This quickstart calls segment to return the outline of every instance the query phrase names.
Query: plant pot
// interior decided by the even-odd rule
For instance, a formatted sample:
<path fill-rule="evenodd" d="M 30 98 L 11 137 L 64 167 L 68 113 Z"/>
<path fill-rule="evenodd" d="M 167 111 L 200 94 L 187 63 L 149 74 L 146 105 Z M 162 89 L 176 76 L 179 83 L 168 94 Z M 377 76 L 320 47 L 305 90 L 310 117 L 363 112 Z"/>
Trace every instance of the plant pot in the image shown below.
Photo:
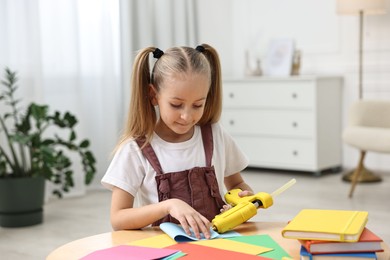
<path fill-rule="evenodd" d="M 21 178 L 0 178 L 0 226 L 5 227 L 20 227 L 33 225 L 43 223 L 43 207 L 44 201 L 45 179 L 41 177 L 31 178 L 33 177 L 25 177 Z"/>

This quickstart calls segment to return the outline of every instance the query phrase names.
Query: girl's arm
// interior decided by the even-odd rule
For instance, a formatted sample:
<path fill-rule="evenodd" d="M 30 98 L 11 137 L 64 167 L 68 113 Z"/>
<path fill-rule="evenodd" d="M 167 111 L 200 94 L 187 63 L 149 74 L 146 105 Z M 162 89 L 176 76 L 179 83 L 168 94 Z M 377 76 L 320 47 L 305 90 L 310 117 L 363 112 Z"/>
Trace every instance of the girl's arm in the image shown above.
<path fill-rule="evenodd" d="M 111 212 L 111 223 L 114 230 L 133 229 L 139 229 L 149 225 L 169 214 L 178 220 L 188 235 L 191 235 L 190 228 L 191 227 L 196 237 L 200 239 L 200 233 L 203 233 L 206 238 L 210 238 L 210 222 L 203 216 L 182 200 L 176 199 L 170 199 L 154 204 L 147 205 L 139 208 L 133 208 L 134 198 L 131 194 L 115 186 L 112 191 Z"/>
<path fill-rule="evenodd" d="M 244 181 L 240 173 L 240 172 L 234 174 L 224 178 L 224 182 L 225 186 L 228 191 L 234 189 L 238 188 L 242 190 L 238 195 L 242 197 L 244 196 L 253 195 L 253 191 L 249 185 Z"/>

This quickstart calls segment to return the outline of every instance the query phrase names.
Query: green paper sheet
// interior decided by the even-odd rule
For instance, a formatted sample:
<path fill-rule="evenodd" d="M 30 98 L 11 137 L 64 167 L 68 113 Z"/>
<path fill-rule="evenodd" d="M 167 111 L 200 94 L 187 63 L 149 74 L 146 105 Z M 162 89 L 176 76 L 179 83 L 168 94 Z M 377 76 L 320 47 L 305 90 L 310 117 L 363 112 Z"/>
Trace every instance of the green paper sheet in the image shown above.
<path fill-rule="evenodd" d="M 261 256 L 273 259 L 281 259 L 284 257 L 291 257 L 283 248 L 268 235 L 253 235 L 249 236 L 241 236 L 229 238 L 225 238 L 227 239 L 254 245 L 261 246 L 269 248 L 273 248 L 274 250 L 266 252 L 259 254 L 259 256 Z"/>

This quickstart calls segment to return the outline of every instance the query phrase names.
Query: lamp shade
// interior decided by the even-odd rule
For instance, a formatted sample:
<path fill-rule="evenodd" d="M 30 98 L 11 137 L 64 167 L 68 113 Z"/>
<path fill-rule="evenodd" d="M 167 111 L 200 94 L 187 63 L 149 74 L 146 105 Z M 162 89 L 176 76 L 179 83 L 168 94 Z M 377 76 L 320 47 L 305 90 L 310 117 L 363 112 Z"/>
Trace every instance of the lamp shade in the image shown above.
<path fill-rule="evenodd" d="M 343 15 L 357 15 L 362 11 L 365 15 L 369 15 L 382 14 L 386 13 L 386 1 L 384 0 L 337 0 L 337 13 Z"/>

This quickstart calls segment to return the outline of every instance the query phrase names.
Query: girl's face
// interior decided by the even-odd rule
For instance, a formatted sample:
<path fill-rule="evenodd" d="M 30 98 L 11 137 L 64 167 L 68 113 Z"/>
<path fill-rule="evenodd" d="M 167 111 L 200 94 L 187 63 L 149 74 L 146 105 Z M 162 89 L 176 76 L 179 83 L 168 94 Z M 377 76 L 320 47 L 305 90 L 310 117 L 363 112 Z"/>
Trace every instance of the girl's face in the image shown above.
<path fill-rule="evenodd" d="M 160 119 L 156 127 L 156 133 L 162 138 L 167 141 L 175 142 L 179 142 L 187 140 L 191 138 L 193 133 L 193 127 L 202 117 L 207 96 L 209 89 L 209 78 L 203 75 L 192 73 L 187 73 L 183 74 L 180 74 L 164 81 L 160 88 L 160 90 L 157 94 L 153 86 L 151 90 L 153 105 L 158 105 L 160 114 Z"/>

